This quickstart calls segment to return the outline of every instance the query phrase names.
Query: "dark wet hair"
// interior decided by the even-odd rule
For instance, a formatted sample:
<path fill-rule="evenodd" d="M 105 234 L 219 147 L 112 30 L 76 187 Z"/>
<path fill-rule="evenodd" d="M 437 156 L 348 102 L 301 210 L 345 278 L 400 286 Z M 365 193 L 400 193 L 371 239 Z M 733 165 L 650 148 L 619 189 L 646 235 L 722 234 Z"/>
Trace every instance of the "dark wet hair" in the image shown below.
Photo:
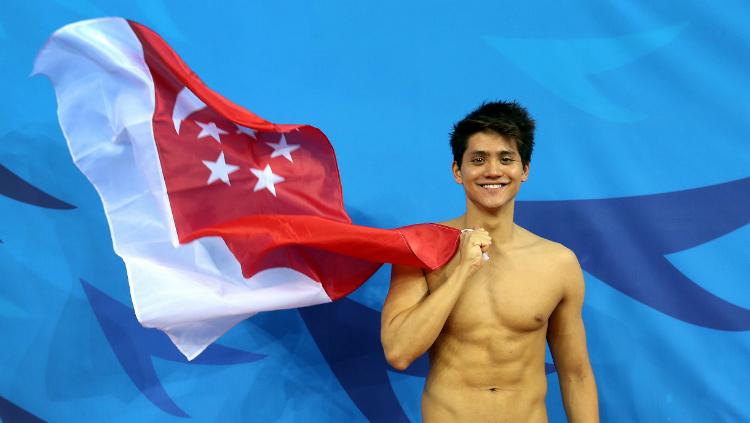
<path fill-rule="evenodd" d="M 450 135 L 450 144 L 455 161 L 460 169 L 463 154 L 467 148 L 469 138 L 476 133 L 483 132 L 493 132 L 515 141 L 524 167 L 530 163 L 534 142 L 535 121 L 531 117 L 526 109 L 515 101 L 484 102 L 480 107 L 473 111 L 453 126 L 453 130 Z"/>

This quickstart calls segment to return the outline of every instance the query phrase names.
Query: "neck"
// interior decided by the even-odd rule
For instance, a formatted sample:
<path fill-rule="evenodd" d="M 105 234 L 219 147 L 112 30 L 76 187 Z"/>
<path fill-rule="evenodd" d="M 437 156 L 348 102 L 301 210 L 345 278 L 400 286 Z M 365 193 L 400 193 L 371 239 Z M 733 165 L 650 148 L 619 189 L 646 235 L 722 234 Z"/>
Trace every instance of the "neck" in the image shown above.
<path fill-rule="evenodd" d="M 514 200 L 497 209 L 490 210 L 478 207 L 472 203 L 467 203 L 467 210 L 463 217 L 463 228 L 481 227 L 488 231 L 492 239 L 494 246 L 506 244 L 512 241 L 515 229 L 514 219 Z"/>

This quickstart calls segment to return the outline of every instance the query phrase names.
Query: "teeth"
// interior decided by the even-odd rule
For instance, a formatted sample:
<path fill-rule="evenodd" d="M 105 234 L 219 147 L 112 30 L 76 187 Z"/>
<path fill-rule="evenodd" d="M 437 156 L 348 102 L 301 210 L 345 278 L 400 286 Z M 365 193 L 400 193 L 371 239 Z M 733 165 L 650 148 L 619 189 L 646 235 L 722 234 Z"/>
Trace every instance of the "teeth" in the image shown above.
<path fill-rule="evenodd" d="M 486 184 L 481 186 L 485 187 L 483 188 L 487 188 L 498 189 L 502 187 L 502 185 L 500 184 Z"/>

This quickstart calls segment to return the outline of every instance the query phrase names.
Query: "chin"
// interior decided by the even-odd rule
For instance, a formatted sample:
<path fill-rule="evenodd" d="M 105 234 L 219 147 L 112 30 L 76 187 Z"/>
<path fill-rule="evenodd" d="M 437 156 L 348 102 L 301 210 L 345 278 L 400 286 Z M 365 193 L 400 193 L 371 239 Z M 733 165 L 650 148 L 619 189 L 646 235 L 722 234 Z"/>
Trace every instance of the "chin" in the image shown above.
<path fill-rule="evenodd" d="M 500 204 L 480 204 L 480 207 L 486 210 L 491 211 L 497 211 L 501 209 L 509 203 L 507 202 Z"/>
<path fill-rule="evenodd" d="M 482 191 L 477 192 L 475 191 L 467 191 L 465 192 L 467 199 L 478 207 L 490 211 L 500 209 L 509 204 L 512 204 L 519 190 L 507 189 L 512 187 L 505 187 L 502 192 L 492 192 L 490 193 Z"/>
<path fill-rule="evenodd" d="M 496 211 L 511 203 L 513 199 L 509 199 L 507 200 L 498 200 L 490 201 L 472 200 L 471 202 L 475 204 L 479 208 L 489 211 Z"/>

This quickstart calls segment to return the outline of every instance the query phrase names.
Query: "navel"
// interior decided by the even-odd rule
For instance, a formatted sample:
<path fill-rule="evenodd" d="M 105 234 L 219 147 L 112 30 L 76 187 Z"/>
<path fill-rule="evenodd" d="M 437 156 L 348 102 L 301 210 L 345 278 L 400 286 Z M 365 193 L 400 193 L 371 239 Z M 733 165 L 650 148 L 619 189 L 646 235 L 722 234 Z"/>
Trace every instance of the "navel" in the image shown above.
<path fill-rule="evenodd" d="M 511 391 L 511 389 L 501 388 L 503 387 L 492 386 L 494 387 L 490 387 L 486 388 L 487 391 L 492 392 L 498 392 L 507 391 Z"/>

